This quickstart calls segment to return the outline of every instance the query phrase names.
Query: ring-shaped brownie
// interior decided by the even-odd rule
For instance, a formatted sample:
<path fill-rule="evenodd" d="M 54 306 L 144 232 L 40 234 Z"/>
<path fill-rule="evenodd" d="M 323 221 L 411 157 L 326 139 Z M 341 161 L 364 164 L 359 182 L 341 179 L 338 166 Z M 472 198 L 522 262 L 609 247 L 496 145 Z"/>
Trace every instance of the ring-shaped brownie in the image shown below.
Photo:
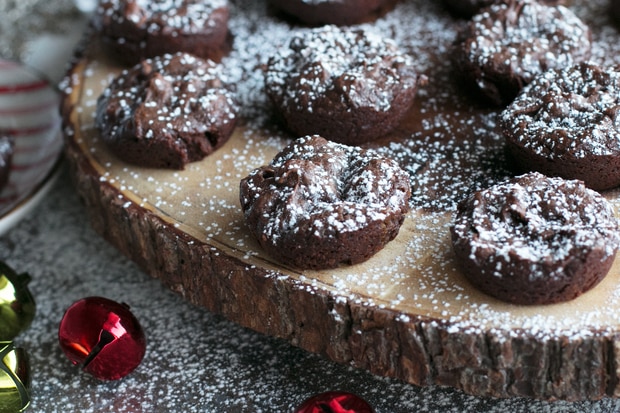
<path fill-rule="evenodd" d="M 589 59 L 591 52 L 591 33 L 589 27 L 584 23 L 570 10 L 563 6 L 552 6 L 541 4 L 534 0 L 509 0 L 504 3 L 494 4 L 475 16 L 459 36 L 456 43 L 457 51 L 456 55 L 457 63 L 467 78 L 494 104 L 503 105 L 510 103 L 522 88 L 540 74 L 550 69 L 569 67 L 576 63 Z"/>
<path fill-rule="evenodd" d="M 184 52 L 147 59 L 116 77 L 98 98 L 95 123 L 101 134 L 102 139 L 116 156 L 127 162 L 146 167 L 183 169 L 187 163 L 200 160 L 222 146 L 230 137 L 235 126 L 238 107 L 232 92 L 220 79 L 220 66 L 212 61 L 201 59 Z"/>
<path fill-rule="evenodd" d="M 551 70 L 539 76 L 519 94 L 517 98 L 500 114 L 499 123 L 507 142 L 507 147 L 520 171 L 538 171 L 547 175 L 583 180 L 588 187 L 597 190 L 609 189 L 620 185 L 620 67 L 603 67 L 590 63 L 581 63 L 566 69 Z"/>
<path fill-rule="evenodd" d="M 270 0 L 271 4 L 278 9 L 306 24 L 311 25 L 322 25 L 326 24 L 343 25 L 350 25 L 359 23 L 373 14 L 389 3 L 395 0 Z"/>
<path fill-rule="evenodd" d="M 94 14 L 93 25 L 100 35 L 108 51 L 126 63 L 132 65 L 146 58 L 179 52 L 186 52 L 200 57 L 219 61 L 227 50 L 229 10 L 228 0 L 101 0 Z"/>
<path fill-rule="evenodd" d="M 267 254 L 281 263 L 303 269 L 323 269 L 363 262 L 379 251 L 390 241 L 396 237 L 409 209 L 410 187 L 409 175 L 394 161 L 371 150 L 335 143 L 318 136 L 308 136 L 297 139 L 275 156 L 270 164 L 256 169 L 240 182 L 240 201 L 247 227 Z"/>
<path fill-rule="evenodd" d="M 331 141 L 353 145 L 377 139 L 384 136 L 396 127 L 412 104 L 420 80 L 411 58 L 400 50 L 393 41 L 363 29 L 341 28 L 332 25 L 296 33 L 287 45 L 268 60 L 265 76 L 266 91 L 287 127 L 296 136 L 319 134 Z"/>
<path fill-rule="evenodd" d="M 475 193 L 460 203 L 451 229 L 454 252 L 464 274 L 469 281 L 482 291 L 501 300 L 518 304 L 547 304 L 571 300 L 597 285 L 607 274 L 613 262 L 620 241 L 618 223 L 611 205 L 598 193 L 585 187 L 581 181 L 547 177 L 537 172 L 532 172 Z"/>

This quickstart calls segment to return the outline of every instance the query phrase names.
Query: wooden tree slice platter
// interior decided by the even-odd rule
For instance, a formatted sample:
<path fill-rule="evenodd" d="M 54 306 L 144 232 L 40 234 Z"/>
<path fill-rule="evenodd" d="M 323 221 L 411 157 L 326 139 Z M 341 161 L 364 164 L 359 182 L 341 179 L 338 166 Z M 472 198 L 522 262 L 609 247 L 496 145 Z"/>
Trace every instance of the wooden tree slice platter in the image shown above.
<path fill-rule="evenodd" d="M 411 174 L 413 188 L 412 209 L 397 238 L 368 262 L 327 271 L 301 271 L 283 266 L 266 256 L 245 228 L 238 200 L 238 183 L 251 170 L 267 162 L 292 139 L 274 123 L 263 91 L 261 65 L 294 30 L 306 30 L 272 15 L 261 0 L 240 0 L 232 2 L 230 29 L 234 36 L 232 52 L 221 62 L 236 82 L 243 108 L 242 119 L 228 144 L 211 156 L 180 171 L 141 168 L 121 162 L 104 147 L 92 121 L 98 95 L 122 67 L 105 54 L 93 34 L 84 45 L 63 85 L 66 150 L 75 184 L 96 230 L 146 271 L 191 302 L 261 333 L 282 338 L 294 345 L 329 358 L 418 385 L 446 385 L 480 396 L 578 400 L 620 395 L 620 258 L 601 285 L 569 303 L 545 306 L 516 306 L 500 302 L 477 291 L 459 274 L 450 245 L 449 229 L 456 202 L 474 189 L 481 188 L 510 175 L 495 120 L 498 111 L 475 101 L 464 87 L 450 61 L 451 45 L 462 22 L 448 15 L 438 2 L 407 0 L 365 27 L 387 34 L 417 58 L 420 71 L 430 78 L 400 129 L 371 146 L 397 159 Z M 594 62 L 613 63 L 620 61 L 620 35 L 608 20 L 607 1 L 575 0 L 570 7 L 594 29 Z M 620 200 L 618 191 L 603 194 L 617 206 Z"/>

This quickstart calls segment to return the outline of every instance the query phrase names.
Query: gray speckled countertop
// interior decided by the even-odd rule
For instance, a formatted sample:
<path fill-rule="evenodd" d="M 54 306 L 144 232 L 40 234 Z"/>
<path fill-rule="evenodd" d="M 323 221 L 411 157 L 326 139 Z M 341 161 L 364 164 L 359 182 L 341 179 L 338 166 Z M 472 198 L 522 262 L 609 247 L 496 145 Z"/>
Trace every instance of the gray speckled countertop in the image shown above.
<path fill-rule="evenodd" d="M 16 338 L 16 344 L 29 352 L 32 371 L 32 403 L 27 412 L 289 412 L 307 397 L 327 390 L 344 390 L 356 393 L 372 404 L 378 413 L 423 412 L 620 412 L 620 402 L 612 400 L 575 403 L 551 403 L 522 400 L 494 400 L 472 397 L 449 389 L 421 388 L 374 376 L 366 372 L 335 364 L 296 348 L 283 341 L 260 335 L 231 323 L 202 309 L 191 306 L 144 273 L 96 234 L 89 226 L 84 209 L 72 187 L 67 171 L 63 168 L 54 187 L 35 210 L 0 239 L 0 258 L 19 272 L 28 272 L 32 278 L 30 288 L 37 302 L 37 315 L 31 327 Z M 57 329 L 65 309 L 77 299 L 98 294 L 129 305 L 144 327 L 148 341 L 147 354 L 138 369 L 121 381 L 101 382 L 81 372 L 66 359 L 58 346 Z M 61 73 L 67 52 L 79 36 L 84 20 L 71 2 L 60 0 L 15 2 L 0 0 L 0 38 L 5 39 L 0 48 L 0 56 L 23 60 L 54 77 Z M 17 3 L 23 12 L 33 15 L 20 26 L 50 32 L 43 36 L 15 37 L 6 35 L 16 23 Z M 32 50 L 51 46 L 59 48 L 52 61 L 47 61 Z M 58 25 L 42 26 L 36 21 L 47 21 L 61 15 Z"/>

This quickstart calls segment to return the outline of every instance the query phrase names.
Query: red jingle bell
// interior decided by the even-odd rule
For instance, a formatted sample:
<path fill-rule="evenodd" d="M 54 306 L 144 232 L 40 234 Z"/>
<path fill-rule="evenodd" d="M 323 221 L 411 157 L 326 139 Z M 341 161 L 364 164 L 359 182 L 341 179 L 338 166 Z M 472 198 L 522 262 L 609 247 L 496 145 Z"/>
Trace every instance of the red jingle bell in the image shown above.
<path fill-rule="evenodd" d="M 143 330 L 135 316 L 129 311 L 129 306 L 101 297 L 87 297 L 76 302 L 67 309 L 61 321 L 59 328 L 59 340 L 61 348 L 74 365 L 80 364 L 84 370 L 101 380 L 117 380 L 132 372 L 140 363 L 146 351 L 146 340 Z"/>
<path fill-rule="evenodd" d="M 331 391 L 316 395 L 308 399 L 297 408 L 294 413 L 374 413 L 374 409 L 365 401 L 357 395 L 347 392 Z"/>

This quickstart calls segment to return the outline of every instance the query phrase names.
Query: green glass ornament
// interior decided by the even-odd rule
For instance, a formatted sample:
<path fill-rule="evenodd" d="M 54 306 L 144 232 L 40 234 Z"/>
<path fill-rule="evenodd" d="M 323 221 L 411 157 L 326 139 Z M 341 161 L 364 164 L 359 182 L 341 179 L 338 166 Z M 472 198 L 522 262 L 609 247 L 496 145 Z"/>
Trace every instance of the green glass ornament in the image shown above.
<path fill-rule="evenodd" d="M 19 333 L 30 325 L 34 317 L 36 310 L 36 306 L 33 298 L 27 287 L 30 277 L 28 274 L 17 274 L 14 270 L 4 263 L 0 261 L 0 341 L 12 341 Z"/>
<path fill-rule="evenodd" d="M 12 342 L 0 342 L 0 413 L 12 413 L 21 412 L 29 406 L 30 402 L 30 370 L 28 358 L 26 352 L 20 348 L 15 348 Z"/>

